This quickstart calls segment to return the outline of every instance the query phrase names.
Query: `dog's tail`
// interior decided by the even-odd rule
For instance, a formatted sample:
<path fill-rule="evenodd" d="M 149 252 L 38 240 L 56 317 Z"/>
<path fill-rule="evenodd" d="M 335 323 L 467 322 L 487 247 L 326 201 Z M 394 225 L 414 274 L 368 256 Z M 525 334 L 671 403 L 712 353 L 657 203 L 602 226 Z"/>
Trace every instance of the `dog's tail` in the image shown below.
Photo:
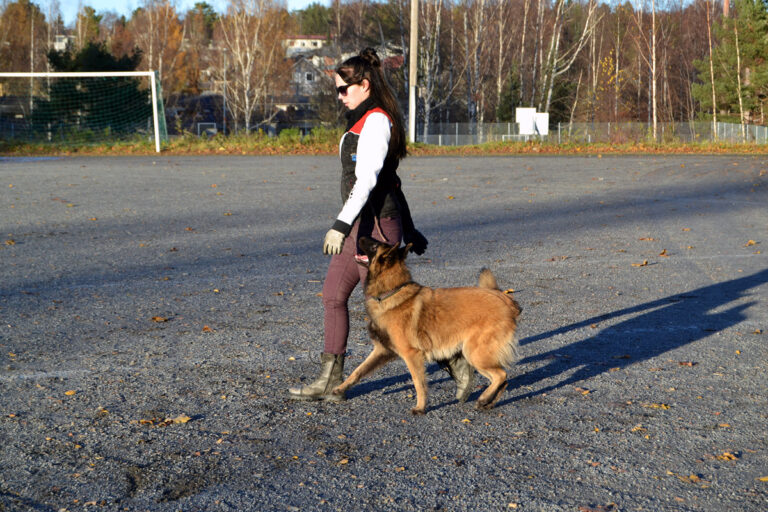
<path fill-rule="evenodd" d="M 494 274 L 487 268 L 483 268 L 480 273 L 478 284 L 479 287 L 489 289 L 501 291 L 510 301 L 512 306 L 515 311 L 515 315 L 519 315 L 522 311 L 522 309 L 518 302 L 515 300 L 512 294 L 512 290 L 502 291 L 499 287 Z"/>
<path fill-rule="evenodd" d="M 496 290 L 499 290 L 499 288 L 495 277 L 491 270 L 487 268 L 483 268 L 480 273 L 478 285 L 480 288 L 484 288 Z"/>

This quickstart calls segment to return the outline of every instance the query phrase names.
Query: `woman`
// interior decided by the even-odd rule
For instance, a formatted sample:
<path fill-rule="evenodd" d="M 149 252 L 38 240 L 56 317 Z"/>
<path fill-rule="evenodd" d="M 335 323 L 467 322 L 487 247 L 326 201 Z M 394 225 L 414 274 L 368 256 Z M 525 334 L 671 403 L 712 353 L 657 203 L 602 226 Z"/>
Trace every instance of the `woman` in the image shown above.
<path fill-rule="evenodd" d="M 373 48 L 367 48 L 358 55 L 345 60 L 336 70 L 335 78 L 337 95 L 347 109 L 347 130 L 340 140 L 342 209 L 324 239 L 323 252 L 332 256 L 322 291 L 324 310 L 324 350 L 321 356 L 320 376 L 309 385 L 288 389 L 292 398 L 306 400 L 344 400 L 344 395 L 334 395 L 331 391 L 343 381 L 343 367 L 349 329 L 348 299 L 358 283 L 366 280 L 367 268 L 356 261 L 363 257 L 357 243 L 360 237 L 368 236 L 389 244 L 399 245 L 402 239 L 413 244 L 412 251 L 422 255 L 428 242 L 414 227 L 396 171 L 400 160 L 407 155 L 404 125 L 395 96 L 385 81 L 378 56 Z M 461 355 L 447 363 L 449 372 L 458 382 L 457 399 L 464 401 L 473 388 L 474 372 Z"/>

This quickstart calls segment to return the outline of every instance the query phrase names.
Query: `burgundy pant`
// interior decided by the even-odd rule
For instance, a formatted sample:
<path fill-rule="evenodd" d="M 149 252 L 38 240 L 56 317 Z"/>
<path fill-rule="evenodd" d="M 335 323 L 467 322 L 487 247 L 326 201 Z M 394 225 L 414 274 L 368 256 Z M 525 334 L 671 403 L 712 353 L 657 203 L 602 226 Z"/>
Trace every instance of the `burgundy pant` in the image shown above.
<path fill-rule="evenodd" d="M 328 269 L 322 292 L 324 309 L 324 352 L 335 354 L 345 354 L 349 329 L 349 321 L 348 300 L 356 286 L 359 282 L 364 283 L 367 275 L 367 268 L 357 263 L 354 258 L 358 250 L 357 243 L 360 237 L 367 236 L 394 245 L 399 245 L 402 235 L 402 226 L 399 218 L 383 218 L 379 220 L 378 226 L 367 223 L 361 226 L 359 219 L 355 222 L 349 235 L 345 240 L 341 254 L 333 255 Z"/>

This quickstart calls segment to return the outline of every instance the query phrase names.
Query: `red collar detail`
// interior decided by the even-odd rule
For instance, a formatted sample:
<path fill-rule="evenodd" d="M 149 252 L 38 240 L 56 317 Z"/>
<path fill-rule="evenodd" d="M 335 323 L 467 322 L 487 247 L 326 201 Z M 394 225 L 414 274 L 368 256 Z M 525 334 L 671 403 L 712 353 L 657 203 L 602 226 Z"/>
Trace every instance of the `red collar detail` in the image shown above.
<path fill-rule="evenodd" d="M 360 134 L 367 118 L 370 114 L 375 113 L 381 113 L 385 115 L 389 119 L 391 124 L 392 121 L 390 117 L 383 109 L 379 107 L 375 107 L 364 114 L 348 131 L 358 135 Z"/>

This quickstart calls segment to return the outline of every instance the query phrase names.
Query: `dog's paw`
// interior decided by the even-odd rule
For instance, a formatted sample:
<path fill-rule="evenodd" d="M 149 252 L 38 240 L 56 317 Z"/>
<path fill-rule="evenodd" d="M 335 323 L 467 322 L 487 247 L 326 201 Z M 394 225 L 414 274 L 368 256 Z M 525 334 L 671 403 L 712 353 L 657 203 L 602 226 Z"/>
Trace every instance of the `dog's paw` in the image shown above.
<path fill-rule="evenodd" d="M 335 395 L 341 395 L 345 393 L 345 387 L 344 389 L 341 385 L 332 389 L 331 393 Z"/>
<path fill-rule="evenodd" d="M 425 415 L 426 411 L 425 408 L 421 408 L 415 407 L 410 410 L 412 415 L 417 416 L 421 415 Z"/>
<path fill-rule="evenodd" d="M 478 401 L 475 407 L 479 410 L 489 410 L 493 408 L 495 404 L 494 402 L 484 403 Z"/>

